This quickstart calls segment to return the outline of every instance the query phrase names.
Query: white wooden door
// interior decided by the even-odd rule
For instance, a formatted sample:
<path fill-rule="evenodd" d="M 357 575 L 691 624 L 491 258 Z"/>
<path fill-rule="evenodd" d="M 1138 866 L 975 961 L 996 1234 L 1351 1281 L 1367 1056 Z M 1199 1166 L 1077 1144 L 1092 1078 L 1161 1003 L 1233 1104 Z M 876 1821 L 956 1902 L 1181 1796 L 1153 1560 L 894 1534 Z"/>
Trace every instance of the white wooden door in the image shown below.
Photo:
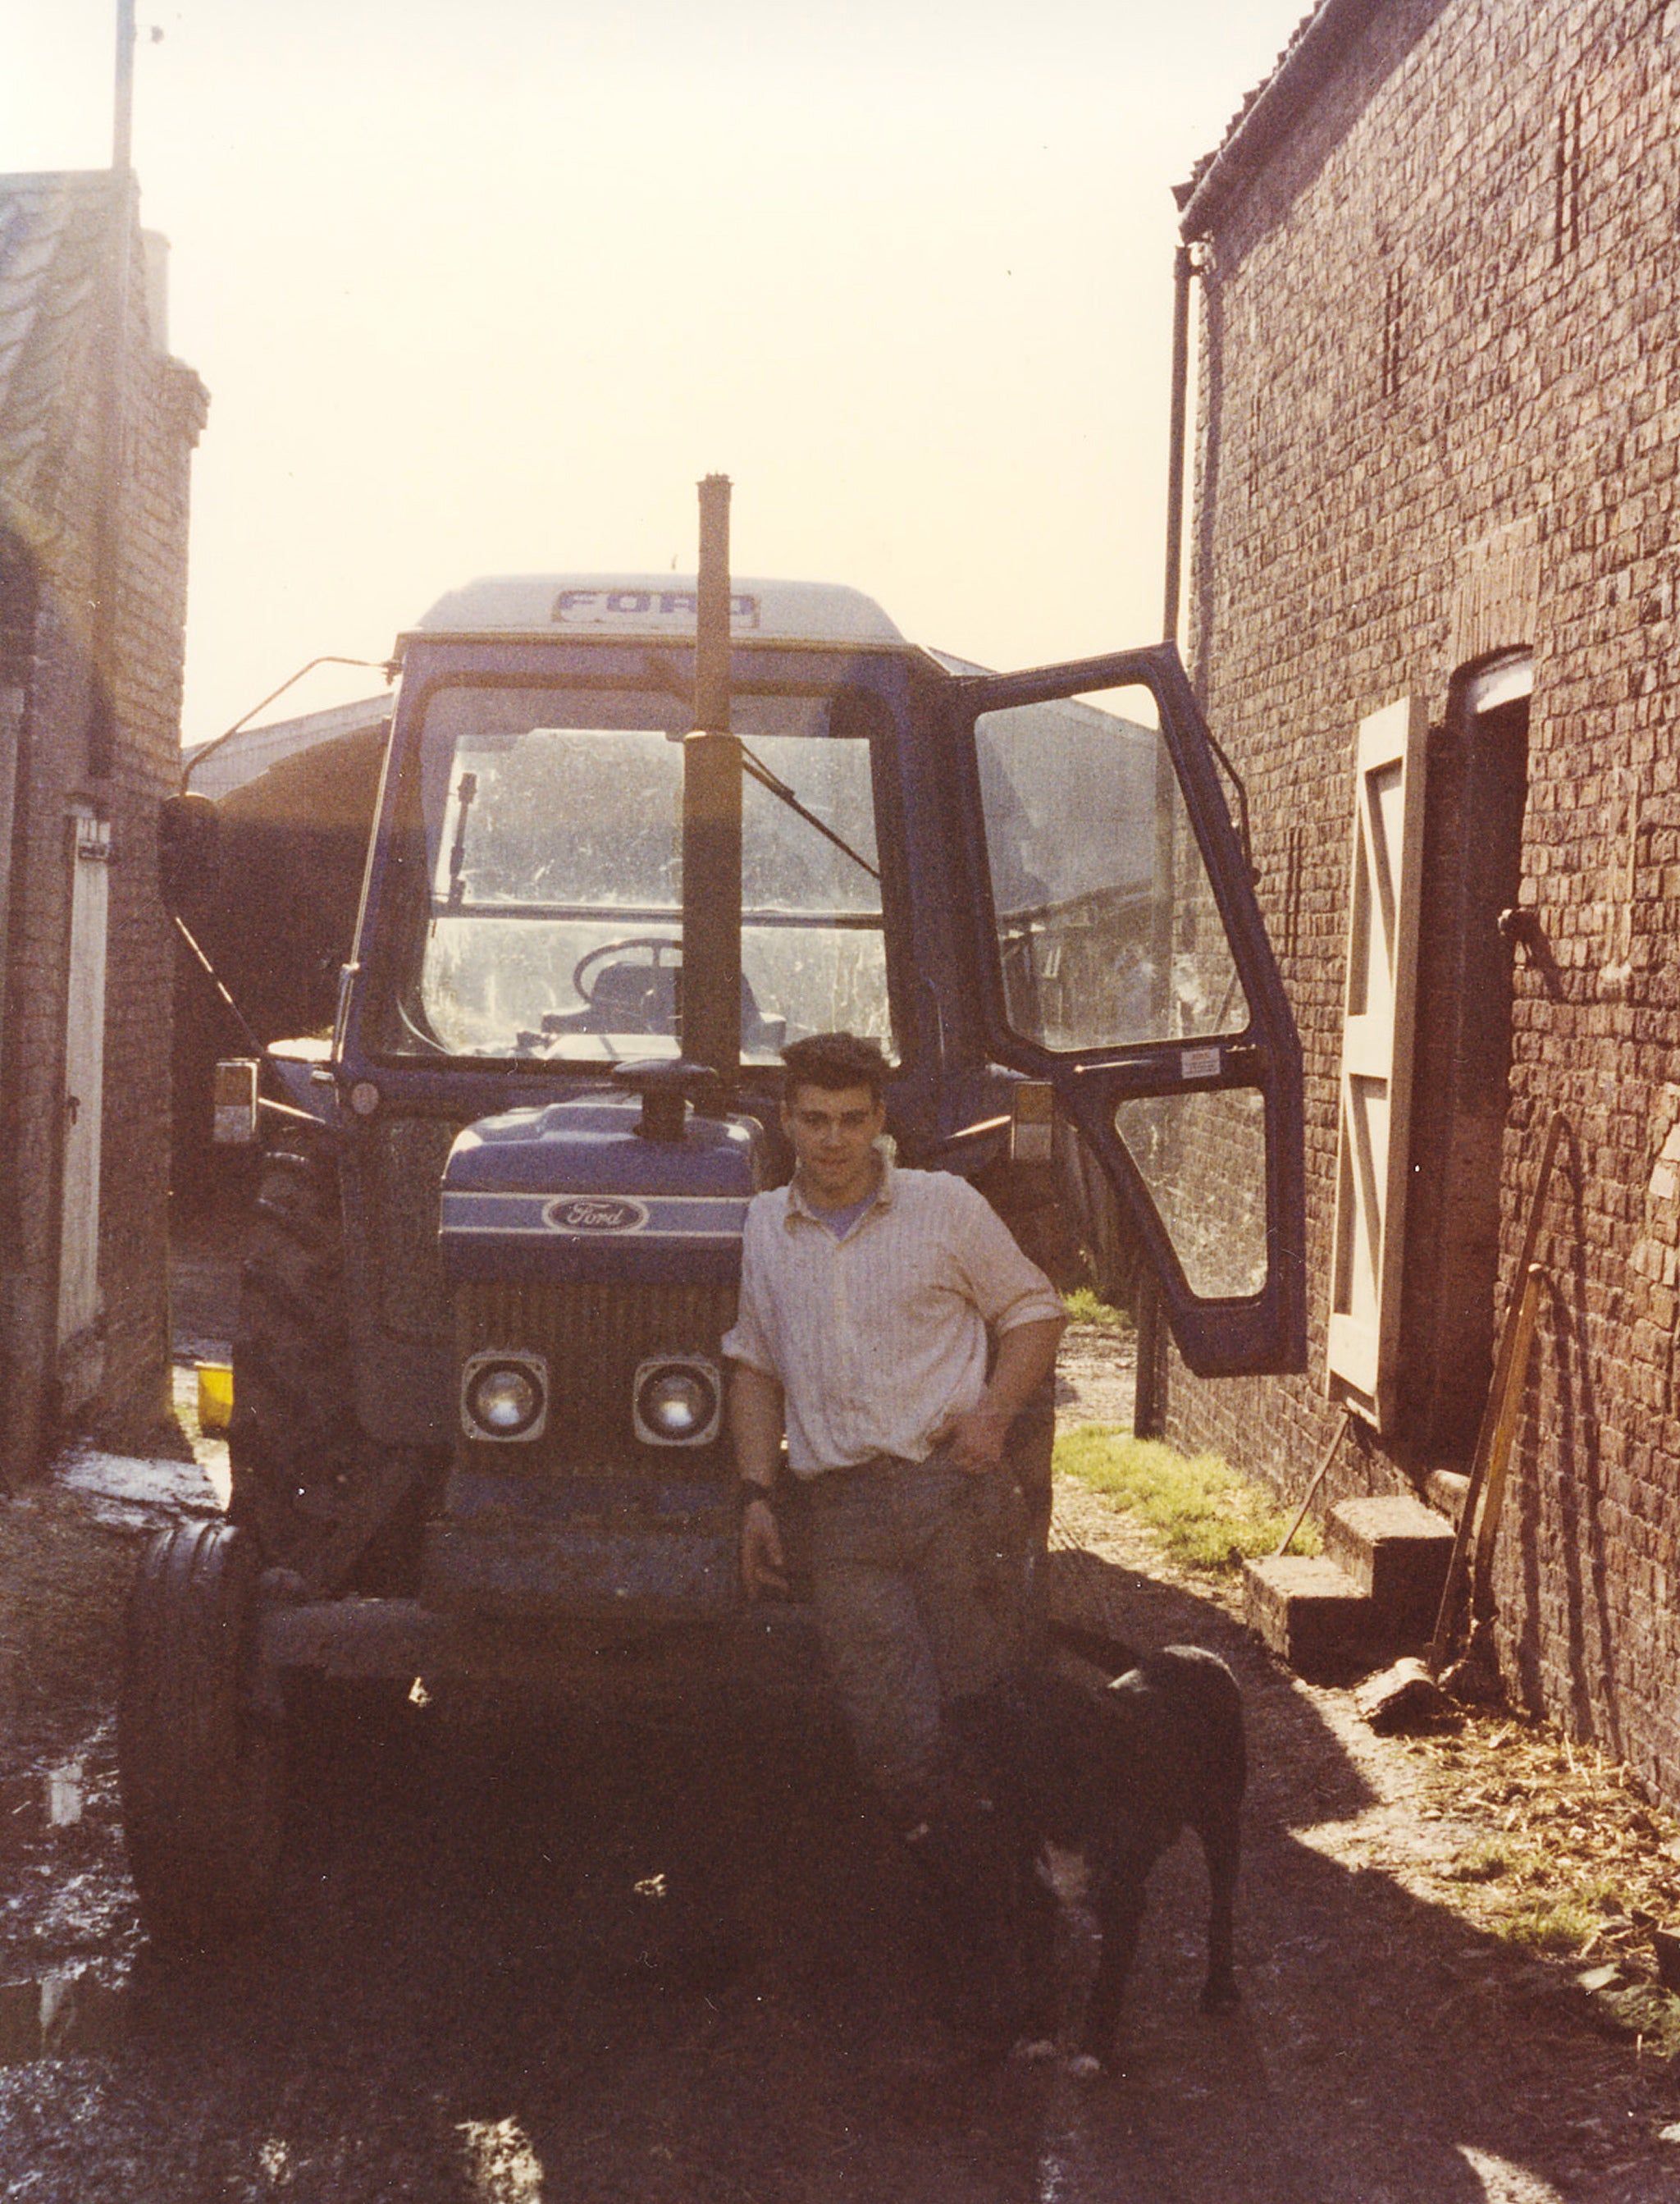
<path fill-rule="evenodd" d="M 66 1022 L 57 1342 L 64 1409 L 73 1413 L 96 1389 L 103 1372 L 98 1328 L 102 1311 L 98 1277 L 99 1206 L 110 827 L 90 809 L 77 805 L 70 815 L 71 919 Z"/>
<path fill-rule="evenodd" d="M 1421 700 L 1407 697 L 1362 721 L 1357 744 L 1346 982 L 1340 1087 L 1338 1164 L 1328 1360 L 1328 1390 L 1381 1430 L 1391 1426 L 1399 1311 L 1413 1044 L 1427 726 Z"/>

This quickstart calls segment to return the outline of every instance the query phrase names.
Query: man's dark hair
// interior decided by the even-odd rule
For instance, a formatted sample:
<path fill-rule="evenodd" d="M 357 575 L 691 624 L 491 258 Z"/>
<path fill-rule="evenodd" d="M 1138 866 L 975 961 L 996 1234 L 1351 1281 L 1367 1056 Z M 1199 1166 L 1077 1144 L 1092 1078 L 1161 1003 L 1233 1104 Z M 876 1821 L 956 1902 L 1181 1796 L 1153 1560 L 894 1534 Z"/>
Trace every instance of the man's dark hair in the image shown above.
<path fill-rule="evenodd" d="M 861 1087 L 867 1089 L 874 1104 L 882 1100 L 890 1068 L 878 1041 L 840 1032 L 808 1035 L 787 1045 L 780 1052 L 788 1074 L 786 1091 L 790 1095 L 798 1085 L 809 1085 L 828 1093 Z"/>

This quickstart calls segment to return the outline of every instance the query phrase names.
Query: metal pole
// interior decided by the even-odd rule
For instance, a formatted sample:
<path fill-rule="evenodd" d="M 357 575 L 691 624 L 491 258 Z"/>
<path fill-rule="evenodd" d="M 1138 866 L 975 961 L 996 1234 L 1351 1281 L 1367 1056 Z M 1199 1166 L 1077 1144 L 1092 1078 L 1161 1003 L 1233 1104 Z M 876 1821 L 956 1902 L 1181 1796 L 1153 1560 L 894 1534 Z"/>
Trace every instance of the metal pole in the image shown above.
<path fill-rule="evenodd" d="M 1198 268 L 1191 245 L 1180 243 L 1175 250 L 1174 273 L 1174 309 L 1169 424 L 1169 455 L 1162 639 L 1175 643 L 1178 638 L 1181 582 L 1185 464 L 1186 459 L 1190 283 Z"/>
<path fill-rule="evenodd" d="M 1180 243 L 1174 252 L 1173 337 L 1169 416 L 1169 449 L 1162 632 L 1165 642 L 1177 643 L 1181 582 L 1187 388 L 1190 283 L 1200 269 L 1191 245 Z M 1137 1437 L 1159 1437 L 1164 1428 L 1164 1312 L 1153 1283 L 1145 1277 L 1139 1284 L 1136 1312 L 1137 1359 L 1133 1430 Z M 1172 797 L 1177 783 L 1163 743 L 1157 759 L 1156 866 L 1157 875 L 1156 925 L 1152 945 L 1157 967 L 1156 989 L 1163 998 L 1169 981 L 1171 882 L 1174 862 Z"/>
<path fill-rule="evenodd" d="M 1191 246 L 1181 243 L 1175 251 L 1173 336 L 1169 418 L 1169 453 L 1162 634 L 1166 642 L 1177 643 L 1181 579 L 1190 283 L 1196 267 Z M 1163 741 L 1157 752 L 1155 826 L 1156 918 L 1151 946 L 1156 969 L 1156 1005 L 1163 1013 L 1170 977 L 1174 811 L 1176 777 Z M 1137 1358 L 1133 1429 L 1138 1437 L 1160 1437 L 1164 1428 L 1164 1315 L 1155 1285 L 1146 1276 L 1139 1283 L 1136 1311 Z"/>
<path fill-rule="evenodd" d="M 695 721 L 700 732 L 727 733 L 730 730 L 729 660 L 731 636 L 730 521 L 731 487 L 729 477 L 712 474 L 699 483 L 700 525 L 695 672 Z"/>
<path fill-rule="evenodd" d="M 1146 1271 L 1139 1282 L 1135 1313 L 1135 1359 L 1133 1436 L 1140 1438 L 1160 1438 L 1164 1435 L 1165 1406 L 1162 1375 L 1164 1318 L 1157 1290 Z"/>
<path fill-rule="evenodd" d="M 120 619 L 127 364 L 134 193 L 132 164 L 132 121 L 135 40 L 134 0 L 117 0 L 108 285 L 104 382 L 99 433 L 99 495 L 96 510 L 92 549 L 92 687 L 87 731 L 87 770 L 96 778 L 111 773 L 116 746 L 116 690 L 120 650 Z"/>
<path fill-rule="evenodd" d="M 1315 1472 L 1306 1488 L 1295 1514 L 1275 1551 L 1273 1559 L 1283 1555 L 1298 1532 L 1314 1497 L 1328 1471 L 1343 1437 L 1352 1426 L 1352 1410 L 1344 1408 Z"/>
<path fill-rule="evenodd" d="M 683 964 L 680 1028 L 683 1057 L 714 1068 L 728 1088 L 738 1076 L 740 1061 L 742 882 L 742 745 L 730 729 L 731 586 L 729 533 L 730 478 L 714 474 L 701 482 L 695 659 L 695 730 L 684 742 Z"/>
<path fill-rule="evenodd" d="M 118 0 L 117 13 L 112 169 L 119 176 L 126 175 L 132 166 L 132 120 L 136 35 L 134 0 Z"/>

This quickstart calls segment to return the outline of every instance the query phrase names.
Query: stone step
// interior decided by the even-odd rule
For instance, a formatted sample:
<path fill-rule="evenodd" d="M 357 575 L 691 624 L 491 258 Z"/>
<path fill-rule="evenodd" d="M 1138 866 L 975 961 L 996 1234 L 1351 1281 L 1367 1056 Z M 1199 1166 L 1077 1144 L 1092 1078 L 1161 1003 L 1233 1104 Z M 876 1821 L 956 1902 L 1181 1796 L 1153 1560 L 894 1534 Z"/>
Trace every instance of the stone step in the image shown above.
<path fill-rule="evenodd" d="M 1324 1557 L 1338 1565 L 1372 1603 L 1375 1634 L 1400 1648 L 1426 1642 L 1434 1629 L 1454 1539 L 1452 1524 L 1410 1493 L 1347 1499 L 1336 1505 L 1323 1526 Z"/>
<path fill-rule="evenodd" d="M 1245 1566 L 1245 1620 L 1263 1643 L 1297 1674 L 1309 1677 L 1334 1674 L 1369 1654 L 1374 1613 L 1371 1601 L 1346 1571 L 1327 1558 L 1284 1555 L 1249 1561 Z"/>
<path fill-rule="evenodd" d="M 1424 1489 L 1429 1502 L 1456 1526 L 1461 1519 L 1468 1496 L 1470 1481 L 1469 1476 L 1460 1472 L 1442 1468 L 1430 1472 L 1425 1481 Z"/>

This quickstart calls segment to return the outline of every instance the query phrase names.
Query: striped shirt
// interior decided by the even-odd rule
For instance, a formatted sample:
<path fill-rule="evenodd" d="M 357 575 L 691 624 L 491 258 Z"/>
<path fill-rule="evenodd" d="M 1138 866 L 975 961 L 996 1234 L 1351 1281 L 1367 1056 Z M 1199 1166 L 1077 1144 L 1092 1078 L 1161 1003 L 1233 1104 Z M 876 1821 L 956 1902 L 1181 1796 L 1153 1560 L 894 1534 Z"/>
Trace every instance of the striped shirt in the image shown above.
<path fill-rule="evenodd" d="M 999 1335 L 1026 1323 L 1062 1318 L 1062 1303 L 1049 1279 L 1024 1255 L 989 1203 L 964 1180 L 948 1173 L 900 1170 L 884 1159 L 882 1184 L 851 1231 L 837 1240 L 791 1185 L 757 1195 L 745 1223 L 738 1320 L 723 1341 L 723 1352 L 782 1384 L 790 1468 L 803 1478 L 888 1454 L 919 1462 L 932 1451 L 932 1435 L 948 1414 L 973 1408 L 985 1386 L 989 1326 Z"/>

